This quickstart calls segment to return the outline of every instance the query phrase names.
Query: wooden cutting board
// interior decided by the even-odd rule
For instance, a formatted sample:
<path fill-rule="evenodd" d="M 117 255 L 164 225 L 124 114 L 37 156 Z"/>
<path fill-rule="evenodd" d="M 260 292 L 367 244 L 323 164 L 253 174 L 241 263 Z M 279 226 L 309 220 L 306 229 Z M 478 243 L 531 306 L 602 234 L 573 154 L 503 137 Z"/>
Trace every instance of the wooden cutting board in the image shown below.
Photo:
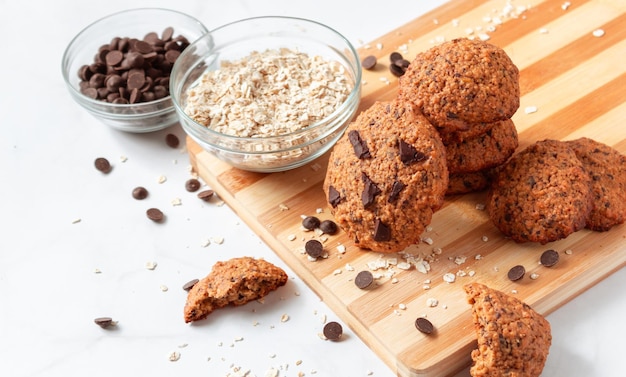
<path fill-rule="evenodd" d="M 407 252 L 430 261 L 430 271 L 404 270 L 394 264 L 405 260 L 399 255 L 384 255 L 358 250 L 343 233 L 327 237 L 324 243 L 329 258 L 312 262 L 302 253 L 305 240 L 321 237 L 301 229 L 301 215 L 316 215 L 322 219 L 330 218 L 321 187 L 328 159 L 326 155 L 306 166 L 285 173 L 263 174 L 240 171 L 220 162 L 192 141 L 187 139 L 192 164 L 201 177 L 335 312 L 370 347 L 400 376 L 442 376 L 454 373 L 470 363 L 470 352 L 475 346 L 475 336 L 463 289 L 465 282 L 478 281 L 516 296 L 544 314 L 548 314 L 610 274 L 626 265 L 626 227 L 622 225 L 603 233 L 583 230 L 563 240 L 543 246 L 535 244 L 517 244 L 503 237 L 480 208 L 485 199 L 484 192 L 448 198 L 444 207 L 436 213 L 422 243 L 409 248 Z M 626 5 L 622 0 L 577 0 L 566 6 L 563 0 L 527 1 L 517 4 L 526 6 L 507 13 L 506 0 L 451 2 L 383 36 L 360 49 L 362 56 L 373 54 L 379 58 L 378 69 L 364 72 L 361 109 L 365 109 L 375 101 L 391 99 L 397 94 L 397 80 L 388 72 L 388 55 L 397 50 L 409 59 L 438 42 L 462 36 L 488 34 L 490 42 L 504 48 L 520 69 L 521 105 L 513 119 L 518 129 L 521 149 L 542 138 L 569 139 L 587 136 L 626 153 Z M 382 274 L 375 289 L 364 291 L 355 286 L 353 279 L 360 270 L 368 269 L 368 263 L 387 265 L 374 272 Z M 436 336 L 426 336 L 414 329 L 415 319 L 426 314 L 437 329 Z M 549 247 L 560 252 L 560 263 L 548 269 L 538 263 L 539 255 Z M 517 264 L 524 265 L 528 273 L 520 282 L 510 282 L 506 276 L 508 269 Z M 456 281 L 450 284 L 442 279 L 445 273 L 456 274 Z M 438 305 L 432 308 L 427 305 L 428 298 L 438 299 Z M 593 36 L 597 29 L 605 31 L 603 36 Z M 338 244 L 346 248 L 345 254 L 338 251 Z"/>

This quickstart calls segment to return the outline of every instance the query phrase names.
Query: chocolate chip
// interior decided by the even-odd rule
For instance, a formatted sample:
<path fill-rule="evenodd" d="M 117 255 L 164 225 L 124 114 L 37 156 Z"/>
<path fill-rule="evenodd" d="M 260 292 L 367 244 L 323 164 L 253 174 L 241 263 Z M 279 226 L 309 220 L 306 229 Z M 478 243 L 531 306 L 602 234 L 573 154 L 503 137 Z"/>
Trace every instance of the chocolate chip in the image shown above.
<path fill-rule="evenodd" d="M 362 201 L 364 208 L 368 208 L 374 203 L 376 196 L 382 192 L 378 186 L 364 173 L 362 173 L 362 179 L 364 183 L 364 189 L 362 193 Z"/>
<path fill-rule="evenodd" d="M 199 282 L 199 279 L 193 279 L 183 285 L 183 290 L 188 291 L 190 291 L 193 287 L 194 286 Z"/>
<path fill-rule="evenodd" d="M 339 192 L 331 185 L 328 190 L 328 197 L 329 203 L 333 208 L 337 206 L 341 201 L 341 197 Z"/>
<path fill-rule="evenodd" d="M 141 200 L 145 199 L 148 195 L 148 190 L 143 187 L 139 186 L 135 188 L 134 188 L 132 192 L 133 199 L 134 198 L 138 200 Z"/>
<path fill-rule="evenodd" d="M 422 161 L 426 159 L 426 155 L 423 153 L 418 151 L 411 145 L 407 143 L 401 139 L 399 139 L 399 146 L 400 158 L 402 162 L 406 165 L 410 165 L 410 164 Z"/>
<path fill-rule="evenodd" d="M 147 33 L 143 40 L 126 37 L 114 37 L 109 44 L 100 47 L 94 57 L 94 63 L 82 65 L 78 72 L 80 90 L 85 95 L 93 99 L 118 104 L 125 104 L 151 101 L 165 97 L 169 94 L 169 77 L 173 64 L 178 58 L 181 52 L 189 45 L 189 41 L 181 35 L 172 39 L 173 28 L 169 27 L 164 30 L 163 35 L 166 39 L 160 39 L 157 33 L 153 32 Z M 105 75 L 115 74 L 122 78 L 122 82 L 114 85 L 106 82 Z M 157 89 L 157 80 L 161 80 L 161 87 Z M 118 87 L 123 87 L 128 89 L 118 92 Z M 118 95 L 111 96 L 112 92 Z"/>
<path fill-rule="evenodd" d="M 390 240 L 391 238 L 391 233 L 390 228 L 379 219 L 376 219 L 374 233 L 374 240 L 378 242 L 386 242 Z"/>
<path fill-rule="evenodd" d="M 415 327 L 421 332 L 425 334 L 432 334 L 434 330 L 434 326 L 433 325 L 428 319 L 421 317 L 420 317 L 416 319 L 415 323 Z"/>
<path fill-rule="evenodd" d="M 396 61 L 400 59 L 403 59 L 403 55 L 401 53 L 397 52 L 392 52 L 389 57 L 390 59 L 390 63 L 392 64 Z"/>
<path fill-rule="evenodd" d="M 355 130 L 353 130 L 348 133 L 348 137 L 350 142 L 353 146 L 354 152 L 359 159 L 371 158 L 370 152 L 365 141 L 361 139 L 359 132 Z"/>
<path fill-rule="evenodd" d="M 519 280 L 524 276 L 526 271 L 525 270 L 524 266 L 520 265 L 516 265 L 510 269 L 507 275 L 508 277 L 511 281 L 515 281 Z"/>
<path fill-rule="evenodd" d="M 100 157 L 95 159 L 94 164 L 96 169 L 101 172 L 105 174 L 108 174 L 112 169 L 112 167 L 110 163 L 107 159 L 103 157 Z"/>
<path fill-rule="evenodd" d="M 319 228 L 324 234 L 333 235 L 337 233 L 338 231 L 338 227 L 336 223 L 334 221 L 330 220 L 325 220 L 320 223 Z"/>
<path fill-rule="evenodd" d="M 559 260 L 559 255 L 557 251 L 550 249 L 543 252 L 540 258 L 540 261 L 542 265 L 547 267 L 551 267 L 557 264 Z"/>
<path fill-rule="evenodd" d="M 209 189 L 210 190 L 204 190 L 197 194 L 198 198 L 205 201 L 209 201 L 214 195 L 214 191 Z"/>
<path fill-rule="evenodd" d="M 405 184 L 399 181 L 395 181 L 392 186 L 391 192 L 389 195 L 388 199 L 388 203 L 393 203 L 398 200 L 399 195 L 401 192 L 406 186 Z"/>
<path fill-rule="evenodd" d="M 326 324 L 323 329 L 323 333 L 324 335 L 328 340 L 335 341 L 339 340 L 342 336 L 343 332 L 342 326 L 337 322 L 331 321 Z"/>
<path fill-rule="evenodd" d="M 358 273 L 354 281 L 356 286 L 361 289 L 365 289 L 371 285 L 373 281 L 373 275 L 370 271 L 364 270 Z"/>
<path fill-rule="evenodd" d="M 302 221 L 302 225 L 305 229 L 309 230 L 313 230 L 319 227 L 320 225 L 320 221 L 317 217 L 313 216 L 306 216 Z"/>
<path fill-rule="evenodd" d="M 160 222 L 164 219 L 164 215 L 162 211 L 156 208 L 151 208 L 146 211 L 146 213 L 147 217 L 151 220 L 155 222 Z"/>
<path fill-rule="evenodd" d="M 180 142 L 179 138 L 174 134 L 169 133 L 169 134 L 166 135 L 165 140 L 167 145 L 172 148 L 176 148 L 179 146 Z"/>
<path fill-rule="evenodd" d="M 105 329 L 113 325 L 114 323 L 111 317 L 99 317 L 94 319 L 94 323 L 101 327 L 101 328 Z"/>
<path fill-rule="evenodd" d="M 377 63 L 377 58 L 371 54 L 363 59 L 361 63 L 363 68 L 363 69 L 370 70 L 374 69 Z"/>
<path fill-rule="evenodd" d="M 201 184 L 199 180 L 194 178 L 190 178 L 192 179 L 188 179 L 185 184 L 185 189 L 189 192 L 196 192 L 201 186 Z"/>
<path fill-rule="evenodd" d="M 406 68 L 404 68 L 395 64 L 390 64 L 389 66 L 389 70 L 394 76 L 399 77 L 403 76 L 405 74 L 406 70 Z"/>
<path fill-rule="evenodd" d="M 323 246 L 321 242 L 317 240 L 310 240 L 305 243 L 305 251 L 310 257 L 314 258 L 318 258 L 322 256 L 323 254 Z"/>

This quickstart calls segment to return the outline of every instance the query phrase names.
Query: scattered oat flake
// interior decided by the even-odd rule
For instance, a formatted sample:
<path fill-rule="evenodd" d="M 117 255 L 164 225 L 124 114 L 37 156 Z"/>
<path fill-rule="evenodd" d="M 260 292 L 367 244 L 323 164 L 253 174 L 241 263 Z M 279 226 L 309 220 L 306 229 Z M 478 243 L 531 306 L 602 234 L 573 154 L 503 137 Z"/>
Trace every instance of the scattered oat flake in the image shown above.
<path fill-rule="evenodd" d="M 122 163 L 127 161 L 129 159 L 125 156 L 124 155 L 120 156 L 120 162 L 122 162 Z"/>
<path fill-rule="evenodd" d="M 484 235 L 481 237 L 481 238 L 483 242 L 487 242 L 489 240 L 488 236 Z"/>
<path fill-rule="evenodd" d="M 282 203 L 278 205 L 278 207 L 280 211 L 284 211 L 289 210 L 289 207 L 286 205 Z"/>
<path fill-rule="evenodd" d="M 479 39 L 483 41 L 487 41 L 491 38 L 490 37 L 487 33 L 479 33 L 478 36 Z"/>
<path fill-rule="evenodd" d="M 323 208 L 317 208 L 315 212 L 318 214 L 322 214 L 324 212 Z"/>
<path fill-rule="evenodd" d="M 182 200 L 179 198 L 174 198 L 171 202 L 172 205 L 175 206 L 180 206 L 182 204 Z"/>
<path fill-rule="evenodd" d="M 157 181 L 160 185 L 161 184 L 167 181 L 167 180 L 166 176 L 162 175 L 158 177 Z"/>
<path fill-rule="evenodd" d="M 164 285 L 160 285 L 160 289 L 162 292 L 166 292 L 168 291 L 168 287 Z"/>
<path fill-rule="evenodd" d="M 530 114 L 534 113 L 538 111 L 538 108 L 535 106 L 526 106 L 524 110 L 526 114 Z"/>
<path fill-rule="evenodd" d="M 150 262 L 146 262 L 145 267 L 145 268 L 149 270 L 153 270 L 157 267 L 157 263 L 152 261 L 148 261 Z"/>
<path fill-rule="evenodd" d="M 210 239 L 206 239 L 201 242 L 201 247 L 208 247 L 211 243 Z"/>
<path fill-rule="evenodd" d="M 463 256 L 457 256 L 454 261 L 455 264 L 460 265 L 464 264 L 466 261 L 467 257 Z"/>
<path fill-rule="evenodd" d="M 407 308 L 407 307 L 404 303 L 400 303 L 398 306 L 398 308 L 402 310 L 406 310 Z"/>
<path fill-rule="evenodd" d="M 271 368 L 265 372 L 264 377 L 278 377 L 279 375 L 279 370 L 275 368 Z"/>
<path fill-rule="evenodd" d="M 287 238 L 289 241 L 293 241 L 297 239 L 295 238 L 297 238 L 295 234 L 289 234 L 287 237 Z"/>
<path fill-rule="evenodd" d="M 284 313 L 281 317 L 280 321 L 284 323 L 285 322 L 286 322 L 290 319 L 289 315 L 285 314 Z"/>
<path fill-rule="evenodd" d="M 548 34 L 549 32 L 550 31 L 546 28 L 541 28 L 540 30 L 539 28 L 539 33 L 542 34 Z"/>
<path fill-rule="evenodd" d="M 539 276 L 539 274 L 535 273 L 531 273 L 530 277 L 532 280 L 536 280 Z"/>
<path fill-rule="evenodd" d="M 336 269 L 333 271 L 333 275 L 340 275 L 342 272 L 342 270 L 340 269 Z"/>
<path fill-rule="evenodd" d="M 346 248 L 345 245 L 340 244 L 336 247 L 337 250 L 340 254 L 344 254 L 346 252 Z"/>
<path fill-rule="evenodd" d="M 384 83 L 388 85 L 390 85 L 391 82 L 390 81 L 387 77 L 380 77 L 379 80 Z"/>
<path fill-rule="evenodd" d="M 383 45 L 382 43 L 378 43 L 377 42 L 376 47 L 378 50 L 382 50 L 383 46 Z"/>
<path fill-rule="evenodd" d="M 426 300 L 426 305 L 429 307 L 436 307 L 438 304 L 438 300 L 434 298 L 431 297 Z"/>
<path fill-rule="evenodd" d="M 601 37 L 605 35 L 605 31 L 602 29 L 597 29 L 593 31 L 592 34 L 595 37 Z"/>
<path fill-rule="evenodd" d="M 179 360 L 181 355 L 180 354 L 178 351 L 172 351 L 168 356 L 169 361 L 174 362 Z"/>
<path fill-rule="evenodd" d="M 443 275 L 443 280 L 448 283 L 452 283 L 455 282 L 456 278 L 456 275 L 452 273 L 447 273 Z"/>
<path fill-rule="evenodd" d="M 81 222 L 82 220 L 79 218 L 72 220 L 72 224 L 76 224 Z"/>
<path fill-rule="evenodd" d="M 211 237 L 211 241 L 217 244 L 223 244 L 224 242 L 224 238 L 219 236 L 214 236 L 216 237 Z"/>
<path fill-rule="evenodd" d="M 570 249 L 568 249 L 563 252 L 567 255 L 572 255 L 573 253 L 574 252 Z"/>
<path fill-rule="evenodd" d="M 565 2 L 561 5 L 561 9 L 564 10 L 566 10 L 571 6 L 571 2 L 567 1 Z"/>
<path fill-rule="evenodd" d="M 236 342 L 240 342 L 244 340 L 245 339 L 241 336 L 239 336 L 235 338 L 234 341 Z"/>

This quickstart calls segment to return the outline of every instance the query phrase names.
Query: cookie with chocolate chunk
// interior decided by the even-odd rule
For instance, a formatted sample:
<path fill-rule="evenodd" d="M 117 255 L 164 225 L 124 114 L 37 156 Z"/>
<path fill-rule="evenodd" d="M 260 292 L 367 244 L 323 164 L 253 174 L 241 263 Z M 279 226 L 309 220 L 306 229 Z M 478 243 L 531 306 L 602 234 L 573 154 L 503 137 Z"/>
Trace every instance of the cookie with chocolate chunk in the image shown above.
<path fill-rule="evenodd" d="M 323 187 L 331 212 L 340 226 L 354 241 L 357 246 L 379 252 L 399 252 L 412 244 L 419 242 L 420 235 L 431 221 L 433 213 L 442 206 L 448 183 L 448 173 L 445 157 L 445 148 L 436 130 L 420 112 L 410 103 L 397 101 L 377 102 L 358 116 L 348 127 L 345 133 L 332 150 Z"/>
<path fill-rule="evenodd" d="M 518 146 L 518 136 L 515 125 L 511 119 L 496 122 L 486 133 L 470 138 L 458 143 L 446 144 L 446 154 L 447 164 L 450 174 L 463 173 L 469 173 L 494 167 L 502 164 L 513 154 Z"/>
<path fill-rule="evenodd" d="M 616 225 L 624 223 L 626 216 L 626 157 L 607 145 L 588 138 L 582 138 L 566 142 L 569 147 L 573 149 L 576 155 L 583 165 L 591 178 L 593 208 L 586 222 L 586 228 L 597 231 L 607 231 Z"/>
<path fill-rule="evenodd" d="M 272 291 L 286 284 L 288 276 L 282 269 L 264 260 L 247 257 L 241 257 L 215 263 L 210 273 L 198 282 L 189 290 L 187 299 L 184 309 L 184 318 L 187 323 L 205 318 L 215 310 L 230 305 L 239 306 L 264 297 Z"/>
<path fill-rule="evenodd" d="M 435 127 L 455 131 L 469 130 L 475 124 L 494 122 L 511 118 L 518 108 L 520 94 L 518 69 L 503 49 L 478 39 L 458 38 L 438 45 L 418 54 L 410 64 L 406 72 L 399 80 L 399 96 L 417 105 Z"/>
<path fill-rule="evenodd" d="M 517 242 L 537 242 L 543 244 L 564 238 L 574 232 L 584 228 L 592 206 L 591 179 L 574 152 L 566 143 L 555 140 L 543 140 L 535 143 L 515 155 L 499 169 L 493 180 L 487 200 L 488 213 L 495 226 L 499 228 L 504 234 Z"/>
<path fill-rule="evenodd" d="M 472 317 L 477 337 L 478 347 L 470 353 L 473 363 L 470 369 L 470 376 L 475 377 L 486 377 L 515 376 L 536 377 L 540 376 L 546 362 L 552 340 L 551 327 L 547 320 L 525 303 L 518 299 L 479 283 L 472 283 L 464 286 L 468 302 L 472 307 Z"/>

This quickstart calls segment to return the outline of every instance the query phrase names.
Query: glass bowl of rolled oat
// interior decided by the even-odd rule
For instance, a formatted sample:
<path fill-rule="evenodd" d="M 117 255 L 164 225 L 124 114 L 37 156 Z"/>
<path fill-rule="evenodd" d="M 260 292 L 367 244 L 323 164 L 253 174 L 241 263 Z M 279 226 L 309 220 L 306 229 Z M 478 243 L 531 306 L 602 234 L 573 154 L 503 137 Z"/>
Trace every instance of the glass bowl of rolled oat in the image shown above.
<path fill-rule="evenodd" d="M 228 24 L 213 30 L 190 45 L 181 55 L 174 66 L 170 80 L 172 98 L 184 130 L 195 142 L 218 158 L 240 169 L 259 172 L 277 172 L 299 167 L 319 157 L 332 147 L 355 115 L 360 101 L 361 83 L 361 67 L 358 53 L 349 41 L 335 30 L 317 22 L 299 18 L 269 16 L 246 19 Z"/>
<path fill-rule="evenodd" d="M 139 8 L 121 11 L 96 20 L 78 33 L 69 43 L 62 58 L 62 73 L 71 97 L 89 113 L 106 125 L 119 130 L 136 133 L 142 133 L 160 130 L 177 123 L 178 119 L 170 94 L 169 78 L 174 62 L 189 44 L 208 32 L 207 28 L 192 16 L 173 10 L 158 8 Z"/>

